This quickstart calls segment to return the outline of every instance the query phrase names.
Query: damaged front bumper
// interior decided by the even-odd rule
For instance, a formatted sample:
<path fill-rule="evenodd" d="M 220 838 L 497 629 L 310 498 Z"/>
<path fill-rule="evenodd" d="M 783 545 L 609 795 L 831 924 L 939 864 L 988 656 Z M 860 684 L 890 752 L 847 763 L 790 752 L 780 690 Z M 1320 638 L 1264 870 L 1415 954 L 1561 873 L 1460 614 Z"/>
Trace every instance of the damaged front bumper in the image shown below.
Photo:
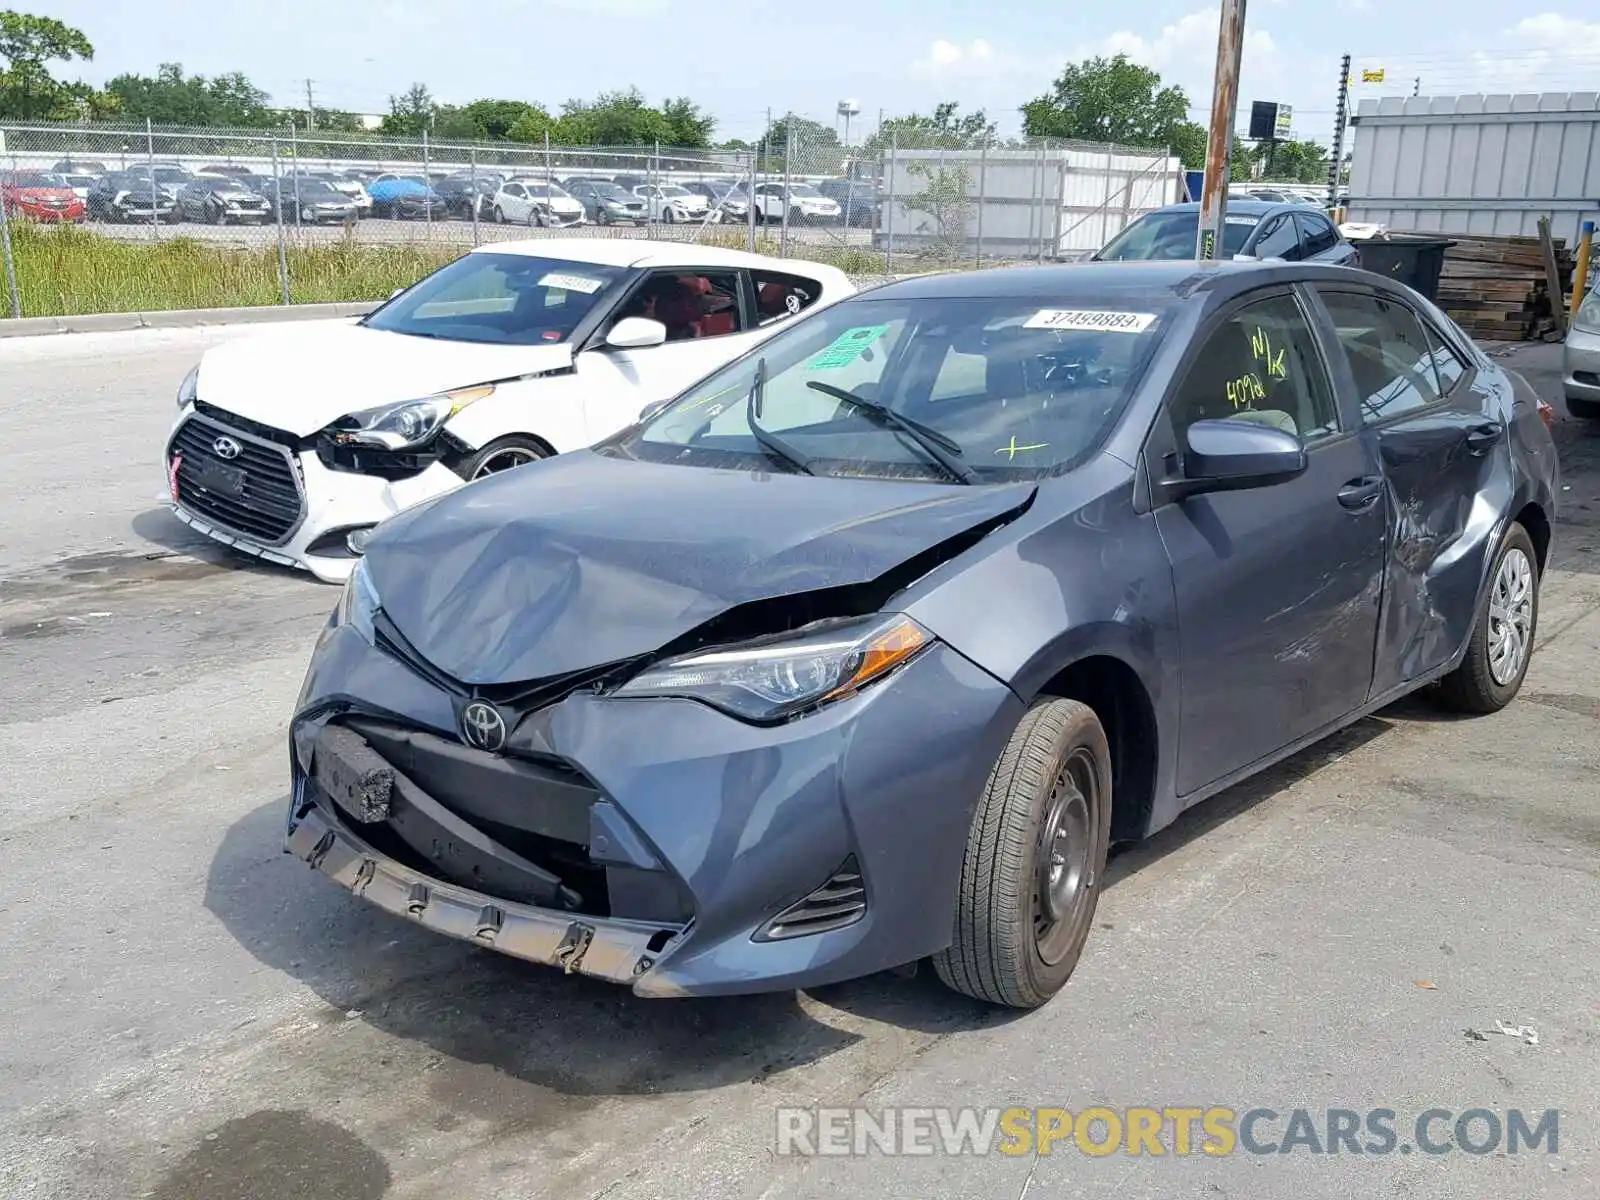
<path fill-rule="evenodd" d="M 311 806 L 289 832 L 285 849 L 356 895 L 389 912 L 441 934 L 481 945 L 523 960 L 628 985 L 651 968 L 656 958 L 682 934 L 682 927 L 626 920 L 590 918 L 502 900 L 446 883 L 401 864 L 373 849 L 320 806 Z"/>
<path fill-rule="evenodd" d="M 839 982 L 914 961 L 949 945 L 960 868 L 976 797 L 1023 708 L 1011 690 L 941 642 L 858 695 L 777 727 L 753 726 L 686 699 L 611 699 L 588 688 L 500 705 L 509 732 L 500 755 L 472 749 L 464 716 L 470 698 L 426 679 L 380 637 L 377 644 L 335 617 L 318 643 L 291 729 L 293 788 L 286 848 L 363 898 L 444 934 L 533 961 L 622 983 L 646 998 L 782 991 Z"/>

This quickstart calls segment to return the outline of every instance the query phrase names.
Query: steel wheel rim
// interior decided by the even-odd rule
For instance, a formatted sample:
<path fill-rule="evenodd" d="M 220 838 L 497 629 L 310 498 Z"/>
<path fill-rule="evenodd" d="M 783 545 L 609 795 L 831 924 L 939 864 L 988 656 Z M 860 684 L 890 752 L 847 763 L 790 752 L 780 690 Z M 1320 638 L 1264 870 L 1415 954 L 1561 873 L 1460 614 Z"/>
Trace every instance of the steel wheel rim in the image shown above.
<path fill-rule="evenodd" d="M 1495 577 L 1490 598 L 1487 654 L 1490 674 L 1496 684 L 1503 687 L 1517 679 L 1525 666 L 1531 641 L 1534 606 L 1533 570 L 1526 553 L 1514 546 L 1504 556 Z"/>
<path fill-rule="evenodd" d="M 541 456 L 532 450 L 521 447 L 506 447 L 488 456 L 473 475 L 474 480 L 515 468 L 538 460 Z"/>
<path fill-rule="evenodd" d="M 1034 935 L 1037 954 L 1048 966 L 1060 962 L 1073 947 L 1083 911 L 1096 884 L 1092 852 L 1093 838 L 1092 806 L 1098 799 L 1098 784 L 1093 758 L 1087 749 L 1079 748 L 1066 760 L 1047 801 L 1035 852 Z"/>

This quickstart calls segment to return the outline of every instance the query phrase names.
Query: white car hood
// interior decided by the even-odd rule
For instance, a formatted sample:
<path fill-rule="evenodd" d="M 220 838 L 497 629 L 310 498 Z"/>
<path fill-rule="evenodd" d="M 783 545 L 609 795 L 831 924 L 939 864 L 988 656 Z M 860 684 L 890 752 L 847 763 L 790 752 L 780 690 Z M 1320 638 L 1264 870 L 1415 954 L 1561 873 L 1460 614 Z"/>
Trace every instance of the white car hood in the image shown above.
<path fill-rule="evenodd" d="M 202 359 L 195 389 L 200 402 L 302 437 L 316 432 L 343 415 L 370 407 L 425 397 L 435 393 L 570 366 L 573 353 L 568 345 L 499 345 L 440 340 L 369 329 L 348 321 L 306 323 L 231 340 L 209 350 Z"/>

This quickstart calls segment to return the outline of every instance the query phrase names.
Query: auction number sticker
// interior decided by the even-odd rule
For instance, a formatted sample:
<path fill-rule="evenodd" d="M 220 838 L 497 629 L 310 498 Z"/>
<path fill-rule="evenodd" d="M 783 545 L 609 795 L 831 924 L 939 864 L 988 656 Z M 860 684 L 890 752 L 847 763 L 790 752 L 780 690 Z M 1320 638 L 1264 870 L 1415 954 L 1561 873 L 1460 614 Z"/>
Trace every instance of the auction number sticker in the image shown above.
<path fill-rule="evenodd" d="M 1099 310 L 1070 310 L 1044 309 L 1036 313 L 1024 323 L 1024 328 L 1081 331 L 1100 331 L 1138 334 L 1142 332 L 1157 319 L 1156 314 Z"/>
<path fill-rule="evenodd" d="M 1239 226 L 1255 226 L 1258 222 L 1258 218 L 1249 216 L 1224 216 L 1224 223 L 1228 225 Z"/>
<path fill-rule="evenodd" d="M 846 330 L 820 352 L 807 366 L 810 371 L 840 369 L 855 361 L 869 348 L 888 333 L 890 325 L 878 325 L 854 327 Z"/>
<path fill-rule="evenodd" d="M 577 292 L 585 294 L 592 294 L 604 287 L 604 281 L 578 275 L 559 273 L 551 273 L 541 277 L 538 285 L 546 288 Z"/>

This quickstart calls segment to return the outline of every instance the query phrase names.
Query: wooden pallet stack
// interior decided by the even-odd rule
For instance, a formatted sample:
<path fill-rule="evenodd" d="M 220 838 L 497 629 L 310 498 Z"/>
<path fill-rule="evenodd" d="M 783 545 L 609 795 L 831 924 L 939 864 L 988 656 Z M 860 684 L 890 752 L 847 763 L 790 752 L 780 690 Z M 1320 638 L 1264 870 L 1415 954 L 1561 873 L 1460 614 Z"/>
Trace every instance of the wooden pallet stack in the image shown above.
<path fill-rule="evenodd" d="M 1436 301 L 1471 337 L 1488 340 L 1521 340 L 1540 336 L 1552 324 L 1546 261 L 1539 236 L 1492 236 L 1445 234 L 1457 244 L 1447 248 Z M 1566 250 L 1563 238 L 1552 239 L 1563 288 L 1570 287 L 1573 255 Z"/>

